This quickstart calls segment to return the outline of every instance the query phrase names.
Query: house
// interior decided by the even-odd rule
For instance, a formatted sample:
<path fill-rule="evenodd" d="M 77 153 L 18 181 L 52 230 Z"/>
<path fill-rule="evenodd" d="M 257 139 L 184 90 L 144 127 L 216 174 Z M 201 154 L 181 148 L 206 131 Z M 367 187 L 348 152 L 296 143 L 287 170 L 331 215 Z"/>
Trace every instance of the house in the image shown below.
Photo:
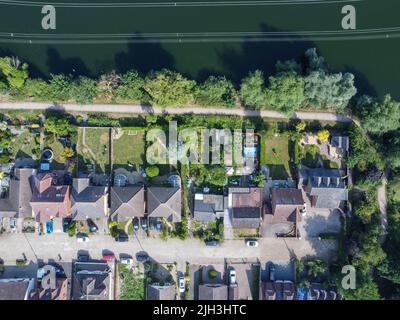
<path fill-rule="evenodd" d="M 262 188 L 251 187 L 249 188 L 229 188 L 228 201 L 228 205 L 231 211 L 232 228 L 256 229 L 260 227 L 262 220 L 262 215 L 261 215 L 263 206 L 262 195 Z"/>
<path fill-rule="evenodd" d="M 218 283 L 219 284 L 205 284 L 199 285 L 199 292 L 198 299 L 201 300 L 228 300 L 228 289 L 227 285 Z"/>
<path fill-rule="evenodd" d="M 206 224 L 219 218 L 223 218 L 224 214 L 224 199 L 223 195 L 205 194 L 201 194 L 199 193 L 194 195 L 194 220 L 199 221 Z"/>
<path fill-rule="evenodd" d="M 0 279 L 0 300 L 28 300 L 32 291 L 35 286 L 35 278 L 14 278 L 12 279 Z"/>
<path fill-rule="evenodd" d="M 75 262 L 74 267 L 74 271 L 72 277 L 72 300 L 114 300 L 113 279 L 114 278 L 113 271 L 106 262 Z"/>
<path fill-rule="evenodd" d="M 68 300 L 68 279 L 66 278 L 56 278 L 55 284 L 55 288 L 44 288 L 41 283 L 39 284 L 38 284 L 37 288 L 32 291 L 30 296 L 30 300 Z"/>
<path fill-rule="evenodd" d="M 286 222 L 295 223 L 301 220 L 301 213 L 305 208 L 305 204 L 302 193 L 301 189 L 289 188 L 279 188 L 277 189 L 272 189 L 271 196 L 271 210 L 266 210 L 265 222 L 269 224 L 286 223 Z"/>
<path fill-rule="evenodd" d="M 178 187 L 149 187 L 147 190 L 147 212 L 149 218 L 164 218 L 168 221 L 173 223 L 177 223 L 181 221 L 181 189 Z"/>
<path fill-rule="evenodd" d="M 108 200 L 107 199 L 107 188 L 103 186 L 94 186 L 90 185 L 90 178 L 74 178 L 73 183 L 71 195 L 71 208 L 72 216 L 74 220 L 85 220 L 89 218 L 93 220 L 98 219 L 105 218 L 107 215 Z"/>
<path fill-rule="evenodd" d="M 302 183 L 307 194 L 310 199 L 311 207 L 330 209 L 340 208 L 343 202 L 348 200 L 348 191 L 344 179 L 344 177 L 341 171 L 336 169 L 325 169 L 320 168 L 316 169 L 304 169 L 300 170 L 300 178 L 299 183 Z"/>
<path fill-rule="evenodd" d="M 63 185 L 59 183 L 61 177 L 54 173 L 41 173 L 34 177 L 34 182 L 32 198 L 30 204 L 37 222 L 44 223 L 55 217 L 56 218 L 63 218 L 71 215 L 71 210 L 70 195 L 71 187 L 67 185 Z"/>
<path fill-rule="evenodd" d="M 145 192 L 143 186 L 135 186 L 131 185 L 133 186 L 115 187 L 117 186 L 111 187 L 110 198 L 111 196 L 111 208 L 110 213 L 112 221 L 126 221 L 132 218 L 137 217 L 144 217 L 145 213 Z"/>
<path fill-rule="evenodd" d="M 32 217 L 32 209 L 30 203 L 32 195 L 33 179 L 36 174 L 37 173 L 35 169 L 21 168 L 17 168 L 14 173 L 14 177 L 10 180 L 10 184 L 7 197 L 0 199 L 0 218 L 3 217 L 21 218 Z"/>
<path fill-rule="evenodd" d="M 261 300 L 294 300 L 295 296 L 295 286 L 292 281 L 284 280 L 278 280 L 273 282 L 270 281 L 262 283 L 261 288 L 261 292 L 260 296 Z"/>
<path fill-rule="evenodd" d="M 160 285 L 159 283 L 148 284 L 147 296 L 147 300 L 176 300 L 176 286 L 169 283 L 165 283 L 164 285 Z"/>

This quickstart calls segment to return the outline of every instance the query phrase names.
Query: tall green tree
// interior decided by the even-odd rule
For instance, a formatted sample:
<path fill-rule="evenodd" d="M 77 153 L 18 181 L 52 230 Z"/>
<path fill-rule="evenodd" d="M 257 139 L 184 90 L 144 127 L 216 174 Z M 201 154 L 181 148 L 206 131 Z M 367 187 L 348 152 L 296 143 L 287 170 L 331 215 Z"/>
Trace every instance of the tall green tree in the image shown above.
<path fill-rule="evenodd" d="M 363 127 L 368 131 L 372 133 L 379 134 L 385 133 L 389 131 L 396 130 L 400 128 L 400 102 L 393 100 L 390 95 L 385 95 L 382 100 L 375 99 L 368 96 L 362 96 L 359 100 L 357 104 L 357 111 L 362 121 Z"/>
<path fill-rule="evenodd" d="M 304 88 L 305 84 L 303 78 L 294 72 L 288 72 L 286 73 L 282 73 L 277 76 L 271 77 L 269 79 L 269 85 L 266 91 L 266 99 L 267 103 L 275 109 L 289 116 L 291 116 L 295 111 L 300 109 L 304 104 L 306 100 L 304 93 Z"/>
<path fill-rule="evenodd" d="M 240 97 L 242 102 L 245 106 L 255 108 L 257 109 L 265 106 L 265 90 L 264 77 L 262 71 L 258 70 L 254 72 L 250 72 L 248 76 L 242 80 L 240 90 Z"/>
<path fill-rule="evenodd" d="M 84 104 L 87 103 L 91 103 L 98 93 L 98 86 L 96 81 L 87 77 L 81 76 L 79 78 L 72 83 L 71 92 L 71 97 L 73 97 L 76 102 Z"/>
<path fill-rule="evenodd" d="M 220 77 L 210 76 L 207 80 L 196 88 L 195 92 L 195 96 L 196 102 L 201 105 L 208 106 L 221 106 L 234 107 L 236 102 L 236 91 L 231 81 L 229 81 L 224 77 Z"/>
<path fill-rule="evenodd" d="M 304 92 L 311 108 L 334 109 L 339 112 L 346 112 L 350 99 L 358 92 L 354 85 L 354 75 L 349 73 L 341 74 L 343 73 L 329 74 L 321 69 L 317 71 L 312 71 L 309 75 L 305 77 L 305 90 Z"/>
<path fill-rule="evenodd" d="M 47 119 L 46 120 L 44 126 L 47 131 L 59 136 L 66 136 L 71 132 L 75 129 L 74 128 L 70 123 L 69 119 L 65 118 L 61 118 L 51 117 Z"/>
<path fill-rule="evenodd" d="M 2 57 L 0 60 L 0 74 L 4 75 L 7 81 L 9 86 L 14 89 L 18 89 L 22 88 L 26 80 L 29 76 L 28 68 L 28 64 L 24 63 L 21 63 L 17 57 Z"/>
<path fill-rule="evenodd" d="M 141 75 L 135 70 L 131 70 L 121 76 L 120 83 L 115 90 L 116 96 L 124 100 L 142 101 L 145 93 L 144 89 L 145 81 Z"/>
<path fill-rule="evenodd" d="M 56 75 L 52 74 L 49 83 L 49 89 L 51 93 L 51 98 L 56 100 L 65 101 L 71 99 L 72 95 L 72 91 L 73 85 L 71 77 L 61 74 Z"/>
<path fill-rule="evenodd" d="M 186 79 L 180 74 L 176 72 L 165 69 L 159 71 L 151 72 L 146 78 L 144 90 L 149 94 L 151 103 L 164 107 L 171 106 L 182 106 L 194 103 L 194 90 L 196 83 L 195 81 Z"/>

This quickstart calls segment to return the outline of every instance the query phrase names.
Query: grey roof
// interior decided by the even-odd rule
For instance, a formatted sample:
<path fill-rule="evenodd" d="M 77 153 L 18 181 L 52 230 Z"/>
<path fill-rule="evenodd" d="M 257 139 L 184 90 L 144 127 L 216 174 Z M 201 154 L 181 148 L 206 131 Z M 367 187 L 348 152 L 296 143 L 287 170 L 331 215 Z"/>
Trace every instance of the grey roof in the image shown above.
<path fill-rule="evenodd" d="M 233 228 L 258 228 L 260 227 L 261 219 L 261 209 L 259 208 L 252 208 L 248 207 L 246 208 L 233 208 L 232 211 L 232 224 Z"/>
<path fill-rule="evenodd" d="M 111 187 L 111 219 L 114 221 L 123 221 L 130 218 L 137 217 L 144 217 L 144 186 L 126 186 L 124 187 Z"/>
<path fill-rule="evenodd" d="M 228 296 L 228 287 L 224 284 L 204 284 L 199 286 L 199 300 L 227 300 Z"/>
<path fill-rule="evenodd" d="M 341 201 L 348 201 L 348 191 L 343 180 L 339 177 L 335 176 L 313 176 L 308 179 L 308 184 L 306 190 L 309 195 L 313 197 L 312 205 L 318 208 L 339 208 Z"/>
<path fill-rule="evenodd" d="M 149 217 L 162 217 L 172 222 L 181 222 L 181 189 L 177 187 L 151 187 L 147 189 L 147 210 Z"/>
<path fill-rule="evenodd" d="M 0 217 L 18 217 L 23 218 L 32 216 L 32 209 L 30 203 L 32 196 L 33 177 L 36 175 L 36 170 L 27 168 L 16 168 L 14 178 L 10 181 L 10 185 L 8 193 L 8 197 L 4 199 L 0 199 Z"/>
<path fill-rule="evenodd" d="M 300 189 L 290 188 L 280 188 L 278 189 L 273 189 L 272 192 L 272 196 L 274 200 L 277 205 L 302 205 L 304 204 L 304 200 L 302 196 L 302 193 Z"/>
<path fill-rule="evenodd" d="M 0 300 L 24 300 L 28 298 L 29 293 L 28 291 L 31 279 L 0 279 Z"/>
<path fill-rule="evenodd" d="M 194 219 L 202 222 L 207 223 L 216 219 L 217 217 L 217 213 L 223 212 L 224 208 L 224 199 L 223 195 L 218 195 L 206 194 L 200 195 L 196 194 L 194 201 Z"/>
<path fill-rule="evenodd" d="M 114 298 L 110 296 L 110 290 L 111 270 L 106 262 L 89 262 L 83 263 L 78 261 L 75 265 L 75 271 L 73 275 L 72 296 L 72 300 L 108 300 Z"/>
<path fill-rule="evenodd" d="M 149 300 L 175 300 L 176 298 L 176 290 L 174 285 L 166 285 L 160 286 L 159 284 L 155 283 L 154 284 L 150 284 L 148 285 L 147 298 Z"/>
<path fill-rule="evenodd" d="M 342 149 L 343 151 L 348 152 L 349 150 L 349 137 L 347 136 L 332 136 L 330 142 L 333 147 Z"/>
<path fill-rule="evenodd" d="M 97 218 L 101 218 L 105 216 L 105 198 L 107 194 L 107 188 L 103 186 L 90 186 L 89 178 L 74 178 L 73 183 L 73 187 L 71 195 L 71 205 L 72 213 L 74 220 L 85 220 L 88 218 L 94 219 Z"/>
<path fill-rule="evenodd" d="M 300 180 L 304 180 L 307 181 L 309 177 L 341 177 L 344 175 L 342 170 L 334 169 L 315 168 L 307 169 L 309 168 L 299 169 Z"/>

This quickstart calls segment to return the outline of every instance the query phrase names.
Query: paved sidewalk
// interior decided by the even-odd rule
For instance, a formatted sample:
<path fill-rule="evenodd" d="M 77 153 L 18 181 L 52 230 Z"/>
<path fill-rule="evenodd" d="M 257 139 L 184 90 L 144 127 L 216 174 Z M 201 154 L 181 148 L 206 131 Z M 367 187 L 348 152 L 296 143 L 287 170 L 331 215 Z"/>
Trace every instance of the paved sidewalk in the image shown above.
<path fill-rule="evenodd" d="M 239 108 L 232 109 L 226 108 L 188 107 L 173 108 L 169 107 L 164 108 L 148 106 L 138 105 L 110 104 L 89 104 L 85 105 L 73 104 L 64 104 L 54 105 L 50 103 L 20 102 L 0 102 L 0 109 L 31 110 L 44 110 L 48 109 L 81 112 L 94 112 L 117 113 L 121 113 L 144 114 L 148 113 L 161 114 L 189 114 L 210 115 L 214 114 L 225 115 L 231 115 L 251 117 L 261 117 L 279 119 L 286 119 L 287 117 L 279 112 L 266 110 L 262 111 L 250 110 Z M 296 112 L 293 118 L 304 120 L 317 120 L 326 121 L 349 122 L 353 121 L 350 117 L 331 113 L 319 112 Z"/>

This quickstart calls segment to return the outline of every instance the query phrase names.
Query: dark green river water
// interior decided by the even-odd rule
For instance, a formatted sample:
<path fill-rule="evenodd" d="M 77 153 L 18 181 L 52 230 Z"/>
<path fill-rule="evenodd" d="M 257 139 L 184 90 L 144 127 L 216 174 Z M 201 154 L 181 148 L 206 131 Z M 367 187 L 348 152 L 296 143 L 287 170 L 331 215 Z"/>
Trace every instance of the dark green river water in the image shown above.
<path fill-rule="evenodd" d="M 400 0 L 362 0 L 354 2 L 322 1 L 308 5 L 302 1 L 291 1 L 283 0 L 277 5 L 255 5 L 255 0 L 249 5 L 191 6 L 167 5 L 172 1 L 162 0 L 136 0 L 136 3 L 153 2 L 153 7 L 69 7 L 56 5 L 57 30 L 46 31 L 41 28 L 41 2 L 0 1 L 0 55 L 10 54 L 17 55 L 31 65 L 31 72 L 35 75 L 46 77 L 51 73 L 61 72 L 94 76 L 114 69 L 121 72 L 133 67 L 143 72 L 164 67 L 170 68 L 201 81 L 210 74 L 223 74 L 237 82 L 251 70 L 262 69 L 267 75 L 273 72 L 276 60 L 281 59 L 299 58 L 307 48 L 315 46 L 326 59 L 331 68 L 336 71 L 352 71 L 357 77 L 357 83 L 362 92 L 379 95 L 390 93 L 400 99 L 400 18 Z M 351 4 L 357 9 L 357 29 L 366 31 L 361 34 L 350 31 L 324 36 L 322 32 L 330 31 L 341 32 L 341 8 L 346 4 Z M 318 35 L 302 36 L 304 31 L 319 31 Z M 291 32 L 287 38 L 277 37 L 277 32 Z M 84 2 L 94 4 L 102 0 Z M 70 5 L 83 2 L 69 1 Z M 257 32 L 254 37 L 249 32 Z M 215 36 L 217 32 L 225 34 Z M 135 3 L 129 0 L 124 3 Z"/>

